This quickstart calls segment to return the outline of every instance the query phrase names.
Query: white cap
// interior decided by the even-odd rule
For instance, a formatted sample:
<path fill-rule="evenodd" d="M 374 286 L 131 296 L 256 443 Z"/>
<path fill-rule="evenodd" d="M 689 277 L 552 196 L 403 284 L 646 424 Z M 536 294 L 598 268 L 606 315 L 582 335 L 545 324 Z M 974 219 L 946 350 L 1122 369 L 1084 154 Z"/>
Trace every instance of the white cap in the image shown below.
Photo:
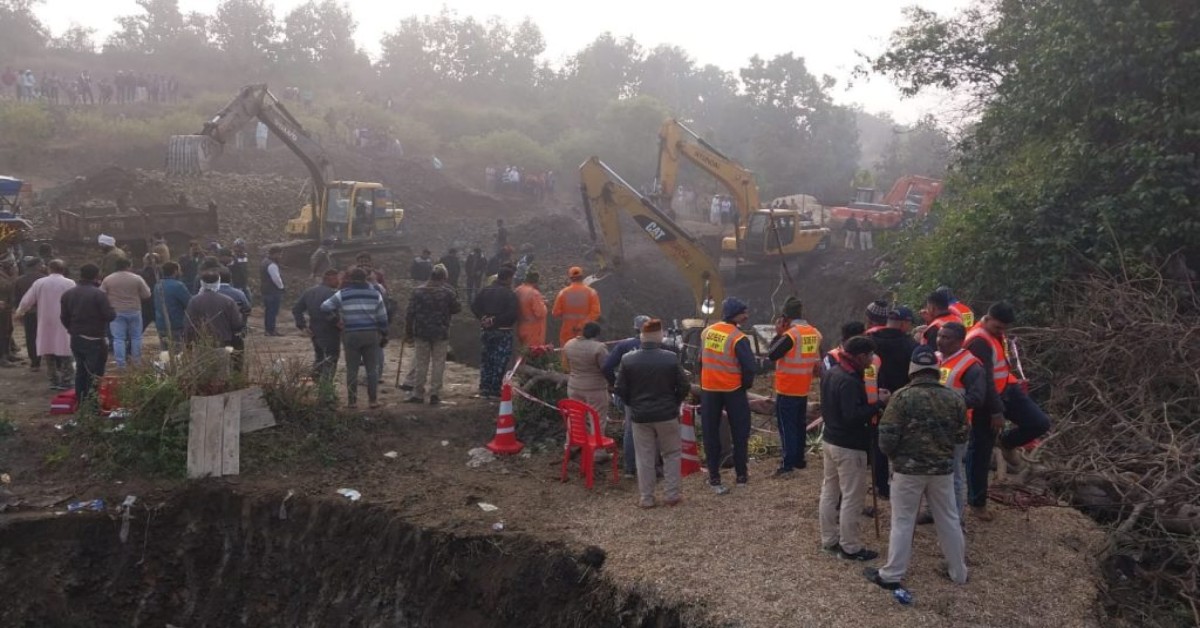
<path fill-rule="evenodd" d="M 114 247 L 116 242 L 114 237 L 105 234 L 101 234 L 98 238 L 98 244 L 102 246 L 107 246 Z"/>

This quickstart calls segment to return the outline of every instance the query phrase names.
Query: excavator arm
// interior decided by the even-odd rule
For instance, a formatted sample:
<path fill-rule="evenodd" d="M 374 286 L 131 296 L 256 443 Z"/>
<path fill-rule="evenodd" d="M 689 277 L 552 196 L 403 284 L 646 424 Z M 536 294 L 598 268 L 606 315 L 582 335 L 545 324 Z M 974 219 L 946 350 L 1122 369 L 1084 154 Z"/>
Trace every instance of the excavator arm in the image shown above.
<path fill-rule="evenodd" d="M 680 159 L 685 158 L 718 180 L 725 188 L 733 200 L 738 214 L 738 225 L 747 225 L 749 214 L 761 207 L 759 193 L 753 173 L 732 159 L 726 156 L 682 123 L 675 119 L 668 119 L 659 130 L 660 147 L 656 186 L 660 191 L 660 199 L 665 199 L 669 203 L 676 187 Z"/>
<path fill-rule="evenodd" d="M 698 242 L 596 157 L 592 157 L 580 167 L 582 199 L 593 241 L 597 241 L 597 226 L 604 241 L 596 243 L 603 267 L 619 269 L 623 262 L 623 246 L 620 221 L 621 212 L 627 213 L 645 233 L 679 269 L 687 280 L 696 300 L 698 311 L 703 318 L 711 314 L 724 297 L 722 282 L 717 268 Z"/>
<path fill-rule="evenodd" d="M 308 134 L 299 122 L 271 92 L 264 83 L 244 86 L 235 98 L 206 123 L 198 135 L 173 135 L 168 143 L 167 172 L 173 174 L 196 174 L 209 171 L 213 160 L 221 154 L 224 148 L 246 124 L 253 120 L 259 120 L 303 162 L 312 180 L 312 207 L 318 207 L 324 196 L 327 182 L 332 179 L 331 161 L 324 149 Z"/>

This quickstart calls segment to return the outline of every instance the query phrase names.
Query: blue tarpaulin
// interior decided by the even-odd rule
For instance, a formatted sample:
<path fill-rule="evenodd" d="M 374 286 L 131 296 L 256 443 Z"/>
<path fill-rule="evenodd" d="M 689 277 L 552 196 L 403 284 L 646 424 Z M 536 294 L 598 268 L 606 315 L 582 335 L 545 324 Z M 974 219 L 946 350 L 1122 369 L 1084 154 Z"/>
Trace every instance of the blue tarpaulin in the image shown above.
<path fill-rule="evenodd" d="M 16 196 L 20 191 L 24 183 L 22 180 L 9 177 L 0 176 L 0 195 L 7 196 Z"/>

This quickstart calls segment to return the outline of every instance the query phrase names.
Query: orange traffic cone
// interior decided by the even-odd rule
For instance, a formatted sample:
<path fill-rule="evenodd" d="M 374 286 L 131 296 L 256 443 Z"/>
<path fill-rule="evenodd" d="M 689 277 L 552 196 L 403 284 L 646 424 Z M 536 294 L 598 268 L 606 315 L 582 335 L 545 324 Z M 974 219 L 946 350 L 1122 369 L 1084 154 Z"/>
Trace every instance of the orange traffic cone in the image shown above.
<path fill-rule="evenodd" d="M 695 433 L 694 420 L 694 411 L 696 406 L 686 404 L 682 406 L 680 431 L 681 443 L 681 477 L 686 477 L 701 470 Z"/>
<path fill-rule="evenodd" d="M 496 434 L 492 441 L 485 446 L 495 454 L 510 455 L 521 453 L 524 444 L 517 440 L 515 434 L 515 422 L 513 418 L 512 392 L 510 384 L 506 381 L 503 385 Z"/>

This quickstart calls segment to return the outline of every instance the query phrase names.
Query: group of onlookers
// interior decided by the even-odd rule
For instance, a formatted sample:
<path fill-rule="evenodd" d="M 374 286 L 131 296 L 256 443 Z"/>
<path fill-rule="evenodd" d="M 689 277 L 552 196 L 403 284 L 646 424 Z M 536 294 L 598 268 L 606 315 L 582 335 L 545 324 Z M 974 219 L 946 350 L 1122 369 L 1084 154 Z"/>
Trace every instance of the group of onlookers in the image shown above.
<path fill-rule="evenodd" d="M 77 76 L 60 75 L 56 72 L 42 72 L 39 78 L 31 69 L 15 70 L 10 66 L 0 73 L 0 84 L 4 89 L 0 93 L 12 93 L 17 101 L 30 102 L 41 100 L 53 104 L 97 104 L 145 102 L 160 103 L 177 102 L 179 94 L 179 83 L 173 75 L 169 75 L 121 70 L 115 73 L 111 79 L 107 77 L 94 81 L 89 71 L 82 71 Z"/>

